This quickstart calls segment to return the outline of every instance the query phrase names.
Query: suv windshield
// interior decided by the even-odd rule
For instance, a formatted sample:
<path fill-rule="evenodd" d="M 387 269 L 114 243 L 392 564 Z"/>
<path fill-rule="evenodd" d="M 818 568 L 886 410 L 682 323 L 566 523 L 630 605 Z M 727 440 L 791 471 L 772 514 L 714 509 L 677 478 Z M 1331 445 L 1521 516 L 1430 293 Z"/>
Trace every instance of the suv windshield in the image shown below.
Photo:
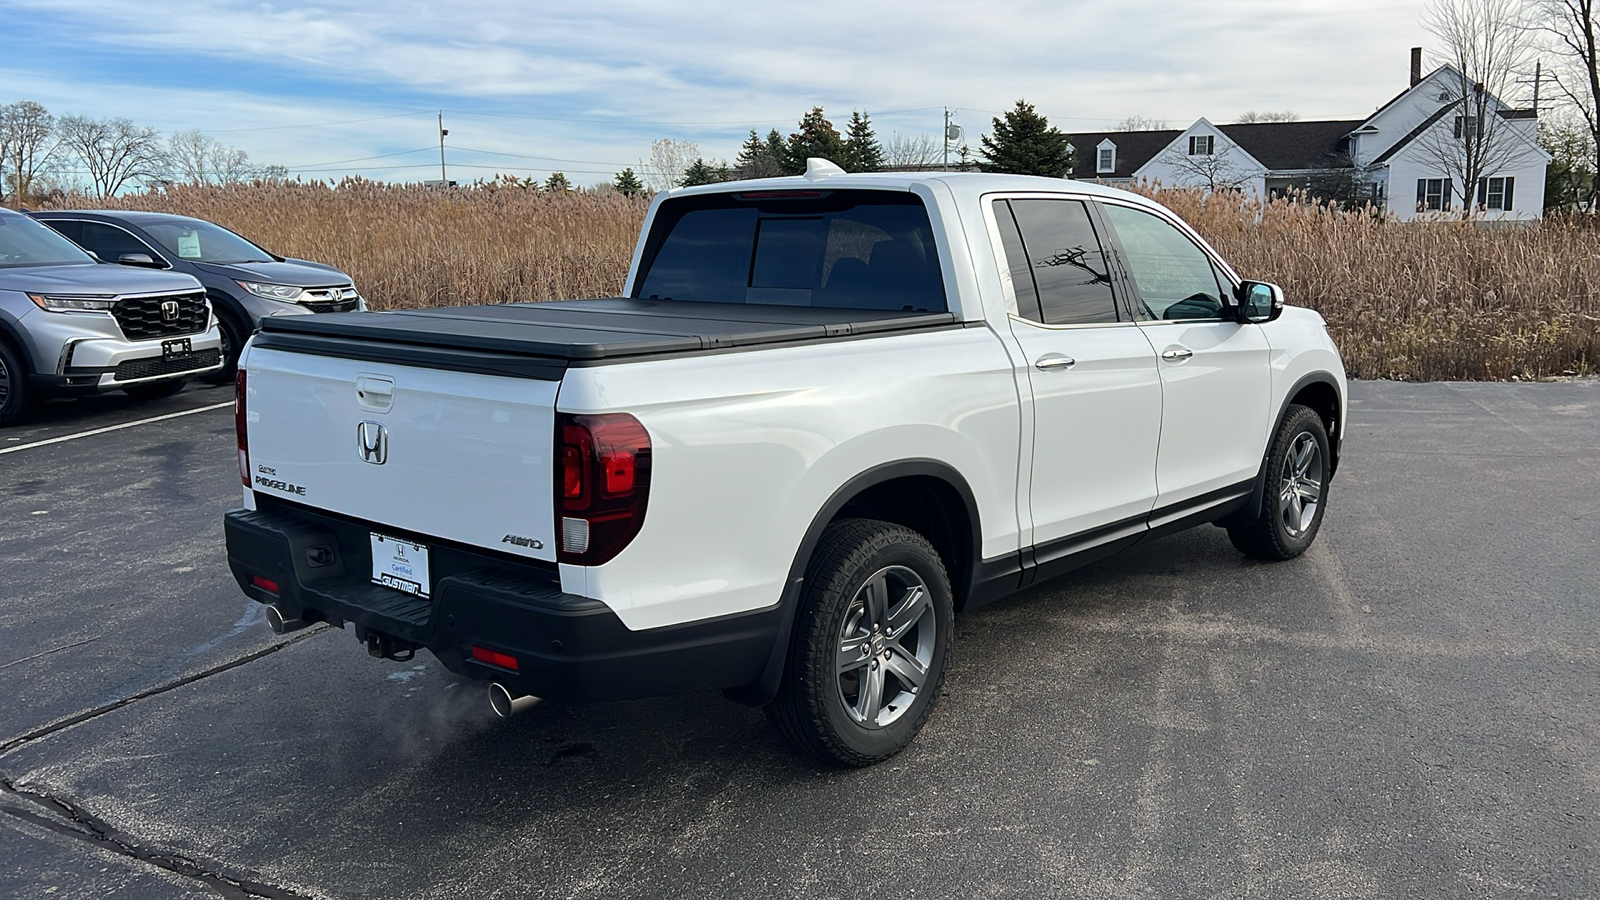
<path fill-rule="evenodd" d="M 275 261 L 272 255 L 236 234 L 212 223 L 196 220 L 169 220 L 152 222 L 139 222 L 140 226 L 166 250 L 184 260 L 222 264 Z"/>
<path fill-rule="evenodd" d="M 865 190 L 778 190 L 684 197 L 663 202 L 642 258 L 634 297 L 706 302 L 883 310 L 944 311 L 948 308 L 928 215 L 919 197 L 905 192 Z"/>
<path fill-rule="evenodd" d="M 93 264 L 95 259 L 69 240 L 43 224 L 21 214 L 0 211 L 0 268 L 9 268 L 31 266 Z"/>

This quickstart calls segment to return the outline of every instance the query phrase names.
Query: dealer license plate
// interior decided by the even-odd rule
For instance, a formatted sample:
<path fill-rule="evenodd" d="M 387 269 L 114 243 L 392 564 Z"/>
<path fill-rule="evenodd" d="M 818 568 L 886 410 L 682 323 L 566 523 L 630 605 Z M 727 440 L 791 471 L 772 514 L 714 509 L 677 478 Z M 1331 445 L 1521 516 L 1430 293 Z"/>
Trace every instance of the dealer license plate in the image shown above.
<path fill-rule="evenodd" d="M 430 598 L 429 551 L 425 545 L 402 540 L 371 532 L 372 582 L 423 598 Z"/>
<path fill-rule="evenodd" d="M 185 357 L 192 355 L 192 342 L 190 338 L 167 340 L 162 342 L 162 354 L 164 360 Z"/>

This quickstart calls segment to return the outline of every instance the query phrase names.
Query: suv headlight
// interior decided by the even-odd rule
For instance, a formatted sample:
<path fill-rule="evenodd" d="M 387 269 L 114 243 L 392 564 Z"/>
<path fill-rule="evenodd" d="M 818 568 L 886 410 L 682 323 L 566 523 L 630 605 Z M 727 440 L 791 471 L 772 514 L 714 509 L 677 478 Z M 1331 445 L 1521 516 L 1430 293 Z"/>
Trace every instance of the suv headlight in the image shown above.
<path fill-rule="evenodd" d="M 51 311 L 109 311 L 115 303 L 114 298 L 81 297 L 62 297 L 31 293 L 26 294 L 39 308 Z"/>
<path fill-rule="evenodd" d="M 302 288 L 296 286 L 254 282 L 238 281 L 239 285 L 254 295 L 268 299 L 286 302 L 299 302 L 304 292 Z"/>

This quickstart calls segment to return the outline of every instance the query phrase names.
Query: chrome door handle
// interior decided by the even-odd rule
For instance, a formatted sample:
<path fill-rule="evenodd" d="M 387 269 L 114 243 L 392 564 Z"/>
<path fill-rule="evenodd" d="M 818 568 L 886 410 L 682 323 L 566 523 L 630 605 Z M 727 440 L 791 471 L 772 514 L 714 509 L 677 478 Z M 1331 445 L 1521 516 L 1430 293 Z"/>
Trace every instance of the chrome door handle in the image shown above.
<path fill-rule="evenodd" d="M 1076 360 L 1070 357 L 1058 354 L 1051 354 L 1039 358 L 1035 363 L 1036 368 L 1042 370 L 1069 369 L 1076 365 Z"/>
<path fill-rule="evenodd" d="M 1175 347 L 1164 350 L 1161 354 L 1163 359 L 1169 361 L 1178 361 L 1185 360 L 1193 356 L 1193 351 L 1187 348 L 1181 347 Z"/>

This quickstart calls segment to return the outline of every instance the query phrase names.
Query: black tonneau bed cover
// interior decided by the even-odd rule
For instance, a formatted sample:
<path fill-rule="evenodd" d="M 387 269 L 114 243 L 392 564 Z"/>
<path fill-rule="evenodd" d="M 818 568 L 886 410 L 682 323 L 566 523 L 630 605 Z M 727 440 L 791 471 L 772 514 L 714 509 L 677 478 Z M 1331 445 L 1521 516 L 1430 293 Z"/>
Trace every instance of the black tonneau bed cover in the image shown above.
<path fill-rule="evenodd" d="M 324 355 L 533 378 L 557 378 L 569 366 L 610 360 L 821 340 L 953 326 L 958 321 L 953 313 L 730 304 L 614 298 L 392 311 L 266 317 L 253 346 Z"/>

